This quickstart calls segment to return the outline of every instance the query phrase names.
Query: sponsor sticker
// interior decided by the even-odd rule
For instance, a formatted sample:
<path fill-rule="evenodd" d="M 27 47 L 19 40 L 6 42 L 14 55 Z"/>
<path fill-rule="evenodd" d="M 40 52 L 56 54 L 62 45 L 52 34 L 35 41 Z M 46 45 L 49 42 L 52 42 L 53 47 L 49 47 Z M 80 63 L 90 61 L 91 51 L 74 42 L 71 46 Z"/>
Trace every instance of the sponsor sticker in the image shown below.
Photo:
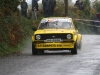
<path fill-rule="evenodd" d="M 62 22 L 71 22 L 71 20 L 69 19 L 50 19 L 46 20 L 42 20 L 41 23 L 49 22 L 53 22 L 57 21 Z"/>
<path fill-rule="evenodd" d="M 40 45 L 35 46 L 38 47 L 51 47 L 49 48 L 54 47 L 62 47 L 62 45 L 58 44 L 59 45 L 55 44 L 42 44 Z"/>
<path fill-rule="evenodd" d="M 71 22 L 71 20 L 69 19 L 54 19 L 54 21 L 66 22 Z"/>
<path fill-rule="evenodd" d="M 53 19 L 49 19 L 48 22 L 54 22 L 54 20 Z"/>

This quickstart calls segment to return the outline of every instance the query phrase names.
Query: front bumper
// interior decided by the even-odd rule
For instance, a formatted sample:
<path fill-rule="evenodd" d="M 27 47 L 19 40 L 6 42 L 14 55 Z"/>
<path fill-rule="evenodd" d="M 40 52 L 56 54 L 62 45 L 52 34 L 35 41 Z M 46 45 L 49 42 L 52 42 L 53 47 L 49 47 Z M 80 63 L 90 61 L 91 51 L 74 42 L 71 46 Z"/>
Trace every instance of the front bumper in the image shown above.
<path fill-rule="evenodd" d="M 34 47 L 37 49 L 61 49 L 59 50 L 64 49 L 62 50 L 66 49 L 70 49 L 74 48 L 74 42 L 71 42 L 67 43 L 33 43 Z"/>

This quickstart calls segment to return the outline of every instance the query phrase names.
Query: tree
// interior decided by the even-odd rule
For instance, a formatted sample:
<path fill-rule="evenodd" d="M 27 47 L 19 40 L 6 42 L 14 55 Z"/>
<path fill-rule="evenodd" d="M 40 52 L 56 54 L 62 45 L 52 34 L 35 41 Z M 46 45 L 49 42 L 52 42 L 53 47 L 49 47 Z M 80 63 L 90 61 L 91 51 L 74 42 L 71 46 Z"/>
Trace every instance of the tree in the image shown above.
<path fill-rule="evenodd" d="M 93 4 L 93 8 L 98 12 L 100 12 L 100 1 L 95 1 Z"/>
<path fill-rule="evenodd" d="M 65 4 L 65 16 L 68 16 L 68 0 L 64 0 Z"/>
<path fill-rule="evenodd" d="M 91 8 L 90 4 L 90 0 L 85 0 L 83 1 L 84 5 L 85 8 L 84 11 L 85 16 L 91 17 L 90 16 L 90 12 Z"/>

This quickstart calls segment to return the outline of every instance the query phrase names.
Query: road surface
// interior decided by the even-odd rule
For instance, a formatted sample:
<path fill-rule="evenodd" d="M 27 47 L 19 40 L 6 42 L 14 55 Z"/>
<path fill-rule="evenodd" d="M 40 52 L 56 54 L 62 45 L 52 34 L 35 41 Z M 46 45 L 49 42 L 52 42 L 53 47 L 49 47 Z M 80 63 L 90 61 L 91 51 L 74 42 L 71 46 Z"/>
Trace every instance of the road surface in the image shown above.
<path fill-rule="evenodd" d="M 70 51 L 60 51 L 58 52 L 46 51 L 44 55 L 32 55 L 31 50 L 31 38 L 28 42 L 27 46 L 24 47 L 26 48 L 24 48 L 22 53 L 17 55 L 10 56 L 2 58 L 0 58 L 0 75 L 100 75 L 100 35 L 81 35 L 83 36 L 82 41 L 82 49 L 80 50 L 78 50 L 78 54 L 76 55 L 72 55 L 71 56 Z"/>

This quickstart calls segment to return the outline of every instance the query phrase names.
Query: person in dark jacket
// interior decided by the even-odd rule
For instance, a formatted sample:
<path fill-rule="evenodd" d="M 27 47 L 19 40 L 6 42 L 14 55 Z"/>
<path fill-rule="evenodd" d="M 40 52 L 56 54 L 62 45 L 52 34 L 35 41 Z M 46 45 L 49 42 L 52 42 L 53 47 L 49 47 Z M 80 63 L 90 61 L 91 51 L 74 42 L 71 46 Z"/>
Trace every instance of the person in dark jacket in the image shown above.
<path fill-rule="evenodd" d="M 26 0 L 23 0 L 21 3 L 21 15 L 25 17 L 27 17 L 27 12 L 28 6 Z"/>
<path fill-rule="evenodd" d="M 42 3 L 43 5 L 44 17 L 49 17 L 50 15 L 50 0 L 43 0 Z"/>
<path fill-rule="evenodd" d="M 75 6 L 79 9 L 77 10 L 84 10 L 84 6 L 83 2 L 79 2 L 79 0 L 77 0 L 75 4 L 73 5 Z"/>
<path fill-rule="evenodd" d="M 42 6 L 44 2 L 44 1 L 45 0 L 42 0 Z"/>
<path fill-rule="evenodd" d="M 37 17 L 38 5 L 38 1 L 36 0 L 32 0 L 32 18 L 36 19 Z"/>
<path fill-rule="evenodd" d="M 79 10 L 84 10 L 84 6 L 83 2 L 80 2 Z"/>
<path fill-rule="evenodd" d="M 32 0 L 32 11 L 36 10 L 37 12 L 38 10 L 38 4 L 37 0 Z"/>
<path fill-rule="evenodd" d="M 100 22 L 96 22 L 99 21 L 100 21 L 100 13 L 97 13 L 94 19 L 95 21 L 93 23 L 94 27 L 94 31 L 97 35 L 98 33 L 98 27 L 96 27 L 100 25 Z"/>
<path fill-rule="evenodd" d="M 54 9 L 56 5 L 56 0 L 50 0 L 50 16 L 53 16 L 54 14 Z"/>
<path fill-rule="evenodd" d="M 80 8 L 80 4 L 79 0 L 77 0 L 75 4 L 73 5 L 76 6 L 79 10 Z"/>

